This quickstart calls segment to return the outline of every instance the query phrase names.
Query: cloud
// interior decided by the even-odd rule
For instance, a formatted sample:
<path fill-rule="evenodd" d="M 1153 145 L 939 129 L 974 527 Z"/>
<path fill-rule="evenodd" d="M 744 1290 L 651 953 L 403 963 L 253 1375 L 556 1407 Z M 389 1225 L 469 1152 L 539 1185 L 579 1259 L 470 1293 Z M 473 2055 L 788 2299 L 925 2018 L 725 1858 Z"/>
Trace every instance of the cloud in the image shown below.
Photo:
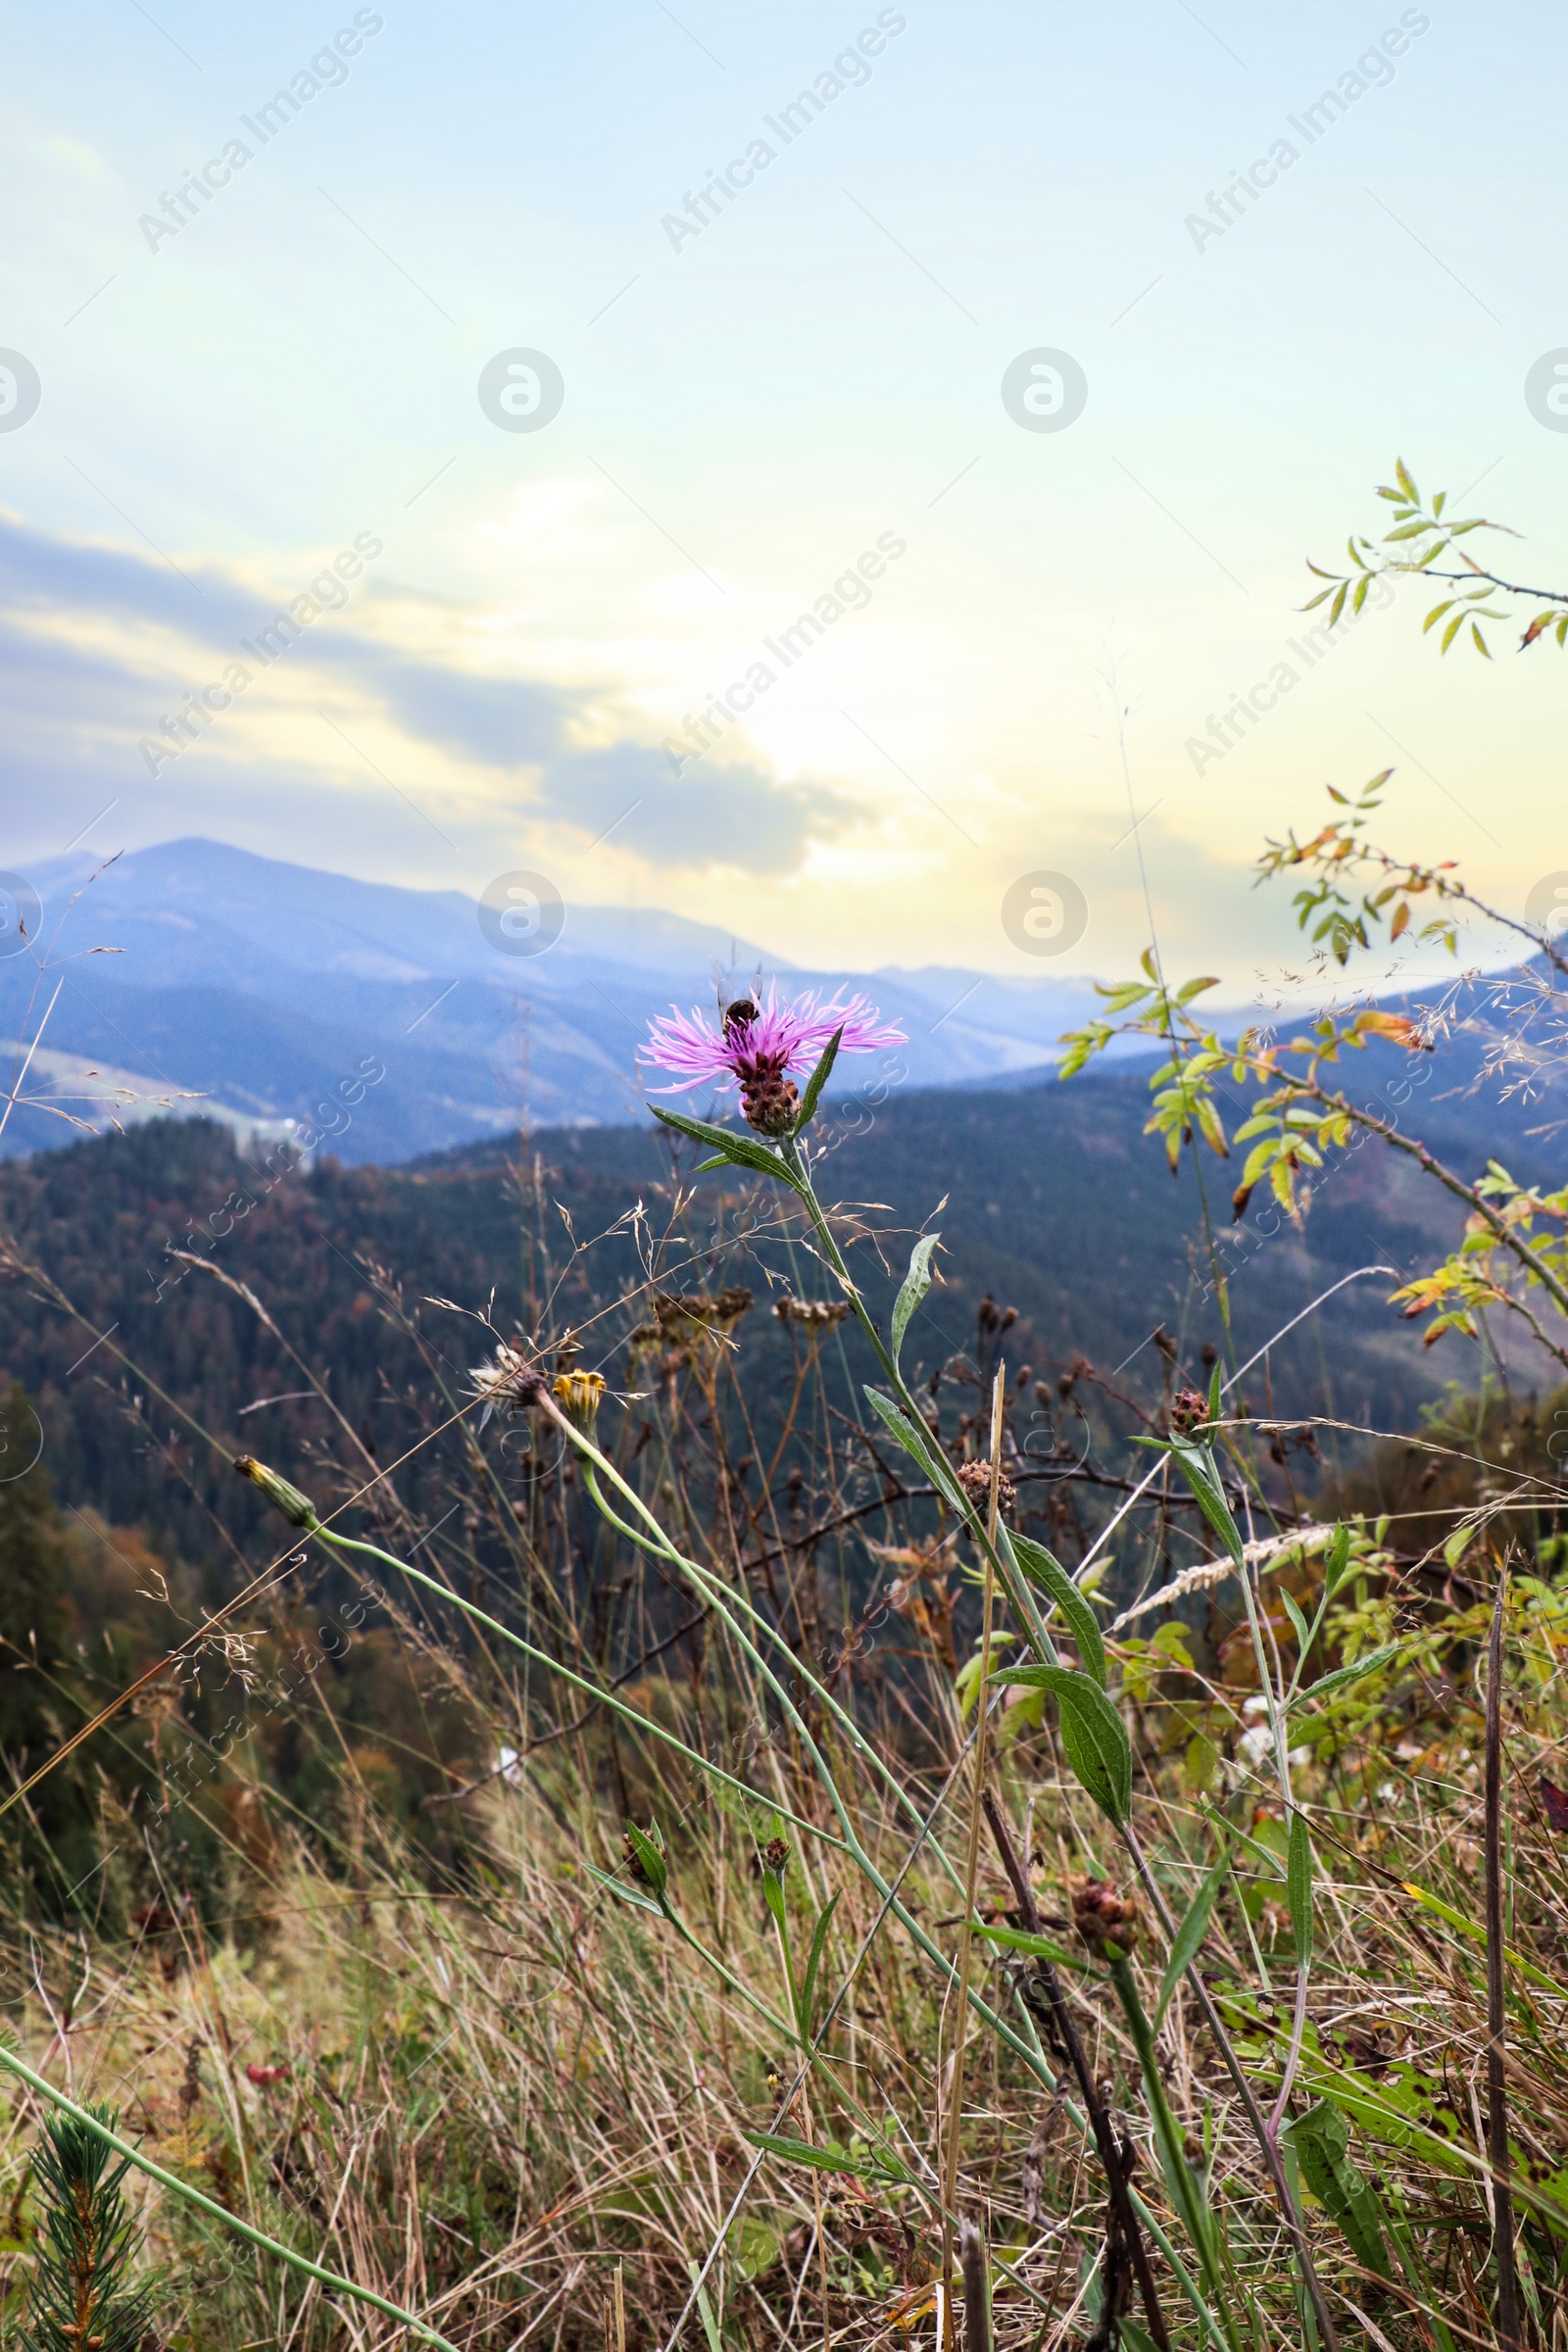
<path fill-rule="evenodd" d="M 664 753 L 642 746 L 621 743 L 604 749 L 570 752 L 547 764 L 538 799 L 561 820 L 596 839 L 608 834 L 657 866 L 678 869 L 718 867 L 760 876 L 795 871 L 813 841 L 833 837 L 865 821 L 867 812 L 860 803 L 826 786 L 795 783 L 779 784 L 754 764 L 699 769 L 676 778 Z"/>
<path fill-rule="evenodd" d="M 419 659 L 367 629 L 363 605 L 356 613 L 324 612 L 280 656 L 280 680 L 313 668 L 382 715 L 415 746 L 437 750 L 461 766 L 526 775 L 523 808 L 593 843 L 603 839 L 663 871 L 726 871 L 772 877 L 798 870 L 814 842 L 835 838 L 867 820 L 864 805 L 828 785 L 777 779 L 756 761 L 702 766 L 678 778 L 662 750 L 631 736 L 588 746 L 574 737 L 589 728 L 603 734 L 607 691 L 473 673 L 453 662 Z M 88 757 L 102 774 L 105 732 L 122 734 L 128 769 L 139 738 L 157 728 L 160 716 L 236 659 L 255 664 L 239 648 L 300 590 L 264 600 L 217 565 L 191 565 L 188 579 L 152 558 L 54 536 L 0 512 L 0 690 L 24 734 L 10 745 L 37 770 L 77 773 Z M 219 725 L 201 739 L 205 749 L 229 766 L 255 763 L 254 740 Z M 404 589 L 397 600 L 401 620 L 419 601 Z M 323 751 L 322 792 L 334 762 Z"/>

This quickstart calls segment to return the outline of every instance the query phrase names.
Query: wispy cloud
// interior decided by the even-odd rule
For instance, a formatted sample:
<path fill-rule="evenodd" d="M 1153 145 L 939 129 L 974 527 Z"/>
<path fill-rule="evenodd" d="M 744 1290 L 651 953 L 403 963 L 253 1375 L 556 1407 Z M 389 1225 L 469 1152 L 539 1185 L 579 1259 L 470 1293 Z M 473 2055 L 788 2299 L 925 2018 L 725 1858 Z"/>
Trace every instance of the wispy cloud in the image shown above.
<path fill-rule="evenodd" d="M 255 770 L 260 740 L 299 776 L 302 751 L 294 732 L 270 738 L 325 694 L 419 769 L 438 754 L 455 787 L 474 798 L 502 789 L 509 805 L 584 846 L 613 830 L 616 847 L 663 872 L 726 869 L 754 876 L 794 872 L 816 841 L 840 837 L 866 821 L 862 805 L 824 783 L 779 779 L 754 759 L 677 776 L 664 753 L 616 719 L 612 690 L 490 672 L 416 647 L 424 613 L 431 642 L 452 645 L 452 612 L 403 586 L 358 579 L 340 609 L 324 612 L 267 663 L 270 694 L 224 710 L 191 746 L 235 770 Z M 192 585 L 138 553 L 61 537 L 0 514 L 0 670 L 13 729 L 12 754 L 54 777 L 139 775 L 137 744 L 227 662 L 251 665 L 262 631 L 307 588 L 308 567 L 268 594 L 221 565 L 189 565 Z M 338 764 L 322 751 L 319 786 L 331 792 Z"/>

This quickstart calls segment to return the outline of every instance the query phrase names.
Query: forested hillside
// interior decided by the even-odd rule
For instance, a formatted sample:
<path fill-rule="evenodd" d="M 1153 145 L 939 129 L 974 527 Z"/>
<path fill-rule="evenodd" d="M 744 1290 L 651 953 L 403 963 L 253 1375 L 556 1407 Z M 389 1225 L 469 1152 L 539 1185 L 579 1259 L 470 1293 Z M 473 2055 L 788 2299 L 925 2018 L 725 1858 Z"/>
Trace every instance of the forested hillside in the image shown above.
<path fill-rule="evenodd" d="M 680 1159 L 663 1132 L 629 1128 L 552 1130 L 390 1169 L 245 1158 L 216 1123 L 167 1120 L 7 1166 L 0 1174 L 0 1219 L 20 1259 L 47 1265 L 57 1293 L 14 1270 L 0 1289 L 0 1368 L 39 1401 L 44 1461 L 66 1500 L 155 1531 L 183 1557 L 217 1564 L 260 1515 L 226 1461 L 251 1446 L 298 1478 L 321 1458 L 392 1465 L 399 1494 L 437 1518 L 458 1446 L 451 1434 L 411 1454 L 453 1412 L 492 1336 L 472 1315 L 550 1345 L 577 1326 L 583 1354 L 620 1392 L 645 1385 L 626 1352 L 657 1290 L 685 1295 L 745 1285 L 758 1305 L 733 1328 L 763 1410 L 780 1409 L 792 1376 L 791 1329 L 766 1312 L 772 1293 L 830 1298 L 831 1285 L 765 1199 L 752 1212 L 734 1175 L 697 1177 L 676 1197 Z M 983 1350 L 982 1301 L 1016 1312 L 1004 1347 L 1010 1364 L 1057 1381 L 1082 1357 L 1120 1395 L 1154 1402 L 1176 1357 L 1195 1376 L 1202 1348 L 1224 1344 L 1214 1270 L 1226 1271 L 1238 1362 L 1344 1275 L 1379 1263 L 1403 1271 L 1457 1230 L 1440 1197 L 1389 1153 L 1369 1150 L 1338 1166 L 1298 1229 L 1263 1200 L 1232 1225 L 1222 1163 L 1171 1173 L 1143 1130 L 1148 1097 L 1142 1078 L 1122 1075 L 1018 1091 L 911 1094 L 830 1123 L 820 1186 L 850 1210 L 858 1269 L 882 1304 L 920 1228 L 942 1229 L 941 1276 L 909 1334 L 923 1372 Z M 1430 1353 L 1383 1303 L 1393 1283 L 1376 1274 L 1351 1284 L 1282 1343 L 1247 1384 L 1254 1400 L 1385 1428 L 1405 1428 L 1445 1381 L 1474 1378 L 1474 1348 L 1450 1338 Z M 1471 1104 L 1434 1105 L 1432 1126 L 1463 1159 L 1484 1152 Z M 1065 1440 L 1078 1423 L 1059 1405 L 1040 1418 Z M 858 1410 L 829 1351 L 839 1410 Z M 1083 1382 L 1077 1396 L 1112 1413 L 1104 1389 Z"/>

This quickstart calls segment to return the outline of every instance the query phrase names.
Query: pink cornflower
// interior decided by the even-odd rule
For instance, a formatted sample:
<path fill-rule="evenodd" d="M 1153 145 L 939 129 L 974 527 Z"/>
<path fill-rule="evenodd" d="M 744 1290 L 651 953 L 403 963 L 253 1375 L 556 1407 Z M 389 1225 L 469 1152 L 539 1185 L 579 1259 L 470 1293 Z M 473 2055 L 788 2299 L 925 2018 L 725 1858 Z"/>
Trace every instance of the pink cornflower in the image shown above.
<path fill-rule="evenodd" d="M 647 1065 L 674 1073 L 678 1083 L 658 1091 L 676 1094 L 712 1081 L 739 1082 L 747 1121 L 761 1134 L 778 1137 L 792 1128 L 799 1109 L 798 1091 L 788 1072 L 811 1069 L 836 1032 L 842 1030 L 840 1052 L 878 1051 L 907 1042 L 899 1027 L 880 1024 L 877 1011 L 861 995 L 823 1002 L 817 990 L 780 1004 L 775 982 L 769 986 L 765 1004 L 749 996 L 729 1004 L 717 1029 L 700 1009 L 684 1017 L 672 1006 L 671 1016 L 650 1023 L 650 1038 L 640 1056 Z"/>

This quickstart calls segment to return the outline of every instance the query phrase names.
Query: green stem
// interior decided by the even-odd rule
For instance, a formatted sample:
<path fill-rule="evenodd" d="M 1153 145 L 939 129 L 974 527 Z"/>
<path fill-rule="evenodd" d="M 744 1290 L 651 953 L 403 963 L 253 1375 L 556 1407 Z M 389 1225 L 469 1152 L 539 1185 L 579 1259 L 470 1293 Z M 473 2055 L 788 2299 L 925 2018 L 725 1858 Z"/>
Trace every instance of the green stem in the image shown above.
<path fill-rule="evenodd" d="M 804 1735 L 805 1728 L 782 1687 L 731 1611 L 739 1611 L 799 1667 L 801 1663 L 780 1629 L 772 1625 L 744 1592 L 730 1587 L 677 1548 L 636 1491 L 590 1438 L 574 1428 L 547 1397 L 540 1400 L 577 1448 L 588 1490 L 600 1510 L 634 1542 L 640 1541 L 605 1500 L 596 1474 L 602 1471 L 650 1527 L 654 1540 L 645 1545 L 688 1576 L 790 1711 Z M 854 1747 L 889 1790 L 901 1810 L 916 1822 L 921 1819 L 917 1801 L 860 1731 L 850 1714 L 815 1676 L 804 1670 L 810 1689 Z M 930 1848 L 955 1886 L 961 1891 L 962 1880 L 939 1840 L 930 1838 Z M 825 1785 L 832 1794 L 831 1775 L 818 1757 Z"/>
<path fill-rule="evenodd" d="M 792 1138 L 784 1145 L 784 1154 L 798 1178 L 798 1190 L 830 1265 L 836 1275 L 893 1391 L 898 1403 L 917 1429 L 926 1429 L 915 1400 L 904 1380 L 897 1361 L 885 1344 L 841 1252 Z M 986 1557 L 1021 1623 L 1027 1627 L 1043 1663 L 1055 1664 L 1058 1656 L 1042 1615 L 1025 1579 L 1019 1573 L 1003 1530 L 1001 1544 L 994 1543 L 983 1515 L 971 1508 L 956 1487 L 951 1496 L 944 1496 L 960 1514 L 971 1537 Z"/>
<path fill-rule="evenodd" d="M 901 1900 L 858 1840 L 824 1759 L 783 1687 L 719 1602 L 717 1606 L 739 1641 L 776 1693 L 807 1747 L 846 1834 L 842 1839 L 780 1805 L 773 1808 L 809 1835 L 848 1853 L 927 1957 L 952 1981 L 956 1981 L 956 1967 Z M 771 1803 L 655 1723 L 522 1640 L 460 1594 L 374 1544 L 337 1535 L 318 1522 L 308 1531 L 333 1548 L 360 1553 L 379 1559 L 493 1630 L 501 1638 L 673 1746 L 697 1766 L 758 1802 Z M 969 2004 L 1048 2087 L 1054 2088 L 1054 2075 L 993 2008 L 973 1993 Z"/>
<path fill-rule="evenodd" d="M 843 1851 L 845 1841 L 731 1775 L 656 1721 L 521 1638 L 449 1587 L 376 1545 L 340 1535 L 318 1523 L 308 1532 L 333 1549 L 365 1554 L 391 1566 L 443 1600 L 455 1606 L 501 1639 L 574 1687 L 612 1709 L 642 1731 L 671 1746 L 694 1766 L 755 1802 L 782 1813 L 796 1828 Z"/>
<path fill-rule="evenodd" d="M 1112 1945 L 1106 1954 L 1112 1981 L 1137 2049 L 1165 2177 L 1200 2264 L 1206 2289 L 1220 2307 L 1221 2319 L 1232 2352 L 1236 2352 L 1236 2338 L 1225 2304 L 1225 2282 L 1213 2219 L 1204 2191 L 1185 2154 L 1183 2136 L 1172 2114 L 1159 2072 L 1154 2036 L 1142 2003 L 1128 1957 Z"/>

